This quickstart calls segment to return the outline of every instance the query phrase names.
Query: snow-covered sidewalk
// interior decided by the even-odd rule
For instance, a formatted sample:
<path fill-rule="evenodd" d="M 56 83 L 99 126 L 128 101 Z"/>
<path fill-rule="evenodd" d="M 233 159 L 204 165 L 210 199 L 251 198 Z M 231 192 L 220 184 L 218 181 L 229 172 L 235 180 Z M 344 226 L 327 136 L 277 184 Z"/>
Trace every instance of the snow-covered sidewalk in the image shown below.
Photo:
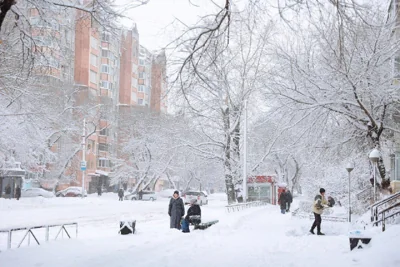
<path fill-rule="evenodd" d="M 0 253 L 0 262 L 2 267 L 28 266 L 54 267 L 52 266 L 70 267 L 111 266 L 115 267 L 124 266 L 178 266 L 183 264 L 191 267 L 218 266 L 264 266 L 352 266 L 373 267 L 382 266 L 389 267 L 400 266 L 400 255 L 397 250 L 400 244 L 400 226 L 392 227 L 384 233 L 374 238 L 371 248 L 354 251 L 349 251 L 348 229 L 346 223 L 323 222 L 323 229 L 327 236 L 312 236 L 307 233 L 312 221 L 292 218 L 290 214 L 281 215 L 277 206 L 270 206 L 253 208 L 236 213 L 226 213 L 223 202 L 210 200 L 210 205 L 202 207 L 205 218 L 212 219 L 217 218 L 221 222 L 203 231 L 197 230 L 187 234 L 174 230 L 168 229 L 168 217 L 166 213 L 166 201 L 146 202 L 114 202 L 110 205 L 99 200 L 94 200 L 99 207 L 100 218 L 108 213 L 115 216 L 93 225 L 81 214 L 77 215 L 84 221 L 79 229 L 81 235 L 76 239 L 55 241 L 42 245 L 4 251 Z M 134 235 L 122 236 L 117 235 L 118 227 L 115 218 L 125 213 L 128 207 L 136 210 L 139 218 L 137 228 L 138 232 Z M 81 204 L 81 209 L 97 209 L 95 204 Z"/>

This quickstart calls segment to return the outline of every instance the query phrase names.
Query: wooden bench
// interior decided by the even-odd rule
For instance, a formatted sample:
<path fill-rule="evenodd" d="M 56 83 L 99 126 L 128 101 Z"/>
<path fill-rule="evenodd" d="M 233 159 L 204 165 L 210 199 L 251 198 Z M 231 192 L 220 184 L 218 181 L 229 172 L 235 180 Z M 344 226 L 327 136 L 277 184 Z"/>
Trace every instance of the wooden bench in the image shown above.
<path fill-rule="evenodd" d="M 214 221 L 205 222 L 197 224 L 194 225 L 194 230 L 198 230 L 196 229 L 202 230 L 206 229 L 212 225 L 217 223 L 220 221 L 218 220 L 212 220 Z"/>

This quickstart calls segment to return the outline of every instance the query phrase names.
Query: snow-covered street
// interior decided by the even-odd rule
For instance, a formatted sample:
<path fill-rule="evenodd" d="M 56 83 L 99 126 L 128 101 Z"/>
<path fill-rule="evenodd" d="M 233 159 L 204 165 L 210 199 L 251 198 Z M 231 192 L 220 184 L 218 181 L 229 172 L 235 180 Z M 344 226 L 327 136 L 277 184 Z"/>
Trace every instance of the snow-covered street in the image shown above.
<path fill-rule="evenodd" d="M 1 215 L 0 228 L 68 222 L 79 222 L 79 238 L 57 240 L 38 246 L 31 241 L 31 246 L 16 249 L 17 234 L 13 240 L 13 249 L 6 251 L 6 234 L 0 236 L 1 246 L 0 261 L 2 267 L 13 266 L 39 266 L 43 267 L 58 266 L 66 267 L 95 266 L 174 266 L 181 264 L 196 266 L 359 266 L 367 267 L 386 266 L 400 266 L 400 257 L 397 251 L 400 242 L 400 226 L 391 227 L 384 233 L 374 237 L 371 248 L 354 251 L 349 251 L 348 228 L 347 223 L 323 222 L 323 229 L 327 236 L 312 236 L 307 234 L 311 221 L 292 217 L 289 213 L 282 216 L 276 206 L 257 207 L 233 213 L 226 213 L 224 206 L 226 202 L 216 195 L 209 205 L 201 207 L 204 220 L 219 219 L 219 223 L 204 231 L 198 230 L 185 234 L 169 228 L 167 211 L 168 199 L 160 199 L 154 202 L 135 202 L 129 201 L 119 202 L 113 193 L 99 198 L 91 196 L 86 199 L 63 198 L 45 199 L 40 198 L 17 201 L 1 199 L 0 204 Z M 124 217 L 137 219 L 137 234 L 122 236 L 117 234 L 119 220 Z M 44 240 L 44 233 L 36 232 L 39 239 Z"/>

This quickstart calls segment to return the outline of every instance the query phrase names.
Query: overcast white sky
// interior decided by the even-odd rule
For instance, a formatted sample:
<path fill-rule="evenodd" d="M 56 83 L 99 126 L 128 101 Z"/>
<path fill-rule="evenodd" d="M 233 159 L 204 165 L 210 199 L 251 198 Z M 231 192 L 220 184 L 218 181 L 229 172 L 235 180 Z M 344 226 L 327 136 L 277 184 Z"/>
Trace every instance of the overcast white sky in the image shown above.
<path fill-rule="evenodd" d="M 217 9 L 211 0 L 151 0 L 148 4 L 132 9 L 127 13 L 137 24 L 140 37 L 140 44 L 151 50 L 158 50 L 176 38 L 180 34 L 176 27 L 170 25 L 175 21 L 176 26 L 181 23 L 176 21 L 176 18 L 188 25 L 193 25 L 198 21 L 200 16 L 212 13 L 213 15 Z M 130 20 L 123 21 L 124 26 L 129 27 L 133 24 Z M 222 5 L 226 0 L 214 0 L 215 3 Z M 133 0 L 118 0 L 119 5 L 127 1 L 131 2 Z"/>

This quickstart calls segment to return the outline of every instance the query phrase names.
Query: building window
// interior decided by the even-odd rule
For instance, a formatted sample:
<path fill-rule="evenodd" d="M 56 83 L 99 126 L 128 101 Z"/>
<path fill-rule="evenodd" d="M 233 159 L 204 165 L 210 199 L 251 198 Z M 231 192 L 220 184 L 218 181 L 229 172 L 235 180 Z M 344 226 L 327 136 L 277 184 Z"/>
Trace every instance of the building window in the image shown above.
<path fill-rule="evenodd" d="M 90 63 L 92 66 L 96 66 L 96 68 L 98 64 L 97 61 L 97 56 L 93 54 L 90 54 Z"/>
<path fill-rule="evenodd" d="M 109 132 L 109 129 L 107 128 L 103 128 L 102 130 L 101 128 L 99 135 L 106 136 L 108 136 Z"/>
<path fill-rule="evenodd" d="M 139 72 L 139 78 L 140 78 L 144 79 L 145 75 L 145 73 L 143 72 Z"/>
<path fill-rule="evenodd" d="M 91 70 L 90 73 L 90 82 L 92 83 L 96 83 L 97 81 L 97 73 Z"/>
<path fill-rule="evenodd" d="M 111 34 L 106 32 L 105 31 L 102 35 L 102 41 L 106 42 L 110 42 L 111 36 Z"/>
<path fill-rule="evenodd" d="M 140 92 L 144 92 L 144 88 L 145 90 L 144 85 L 139 85 L 138 91 Z"/>
<path fill-rule="evenodd" d="M 102 158 L 98 160 L 98 167 L 109 167 L 110 165 L 110 163 L 109 159 L 106 159 Z"/>
<path fill-rule="evenodd" d="M 92 48 L 97 49 L 98 47 L 98 43 L 97 39 L 92 36 L 90 38 L 90 43 Z"/>
<path fill-rule="evenodd" d="M 144 66 L 144 60 L 142 59 L 139 60 L 139 65 Z"/>
<path fill-rule="evenodd" d="M 99 143 L 99 147 L 98 145 L 99 151 L 108 151 L 108 144 L 103 143 Z"/>
<path fill-rule="evenodd" d="M 132 77 L 131 80 L 131 86 L 135 88 L 137 88 L 138 84 L 138 80 L 136 78 Z"/>
<path fill-rule="evenodd" d="M 110 73 L 110 67 L 107 65 L 103 64 L 101 67 L 101 72 L 104 73 L 108 73 L 106 74 Z"/>
<path fill-rule="evenodd" d="M 143 99 L 140 99 L 139 97 L 138 101 L 138 105 L 143 105 Z"/>
<path fill-rule="evenodd" d="M 100 87 L 106 89 L 112 89 L 110 87 L 111 83 L 108 81 L 101 81 L 100 83 Z"/>
<path fill-rule="evenodd" d="M 110 51 L 105 49 L 102 49 L 102 57 L 107 58 L 109 57 Z"/>
<path fill-rule="evenodd" d="M 135 104 L 137 101 L 137 94 L 134 92 L 132 92 L 131 95 L 131 99 Z"/>

